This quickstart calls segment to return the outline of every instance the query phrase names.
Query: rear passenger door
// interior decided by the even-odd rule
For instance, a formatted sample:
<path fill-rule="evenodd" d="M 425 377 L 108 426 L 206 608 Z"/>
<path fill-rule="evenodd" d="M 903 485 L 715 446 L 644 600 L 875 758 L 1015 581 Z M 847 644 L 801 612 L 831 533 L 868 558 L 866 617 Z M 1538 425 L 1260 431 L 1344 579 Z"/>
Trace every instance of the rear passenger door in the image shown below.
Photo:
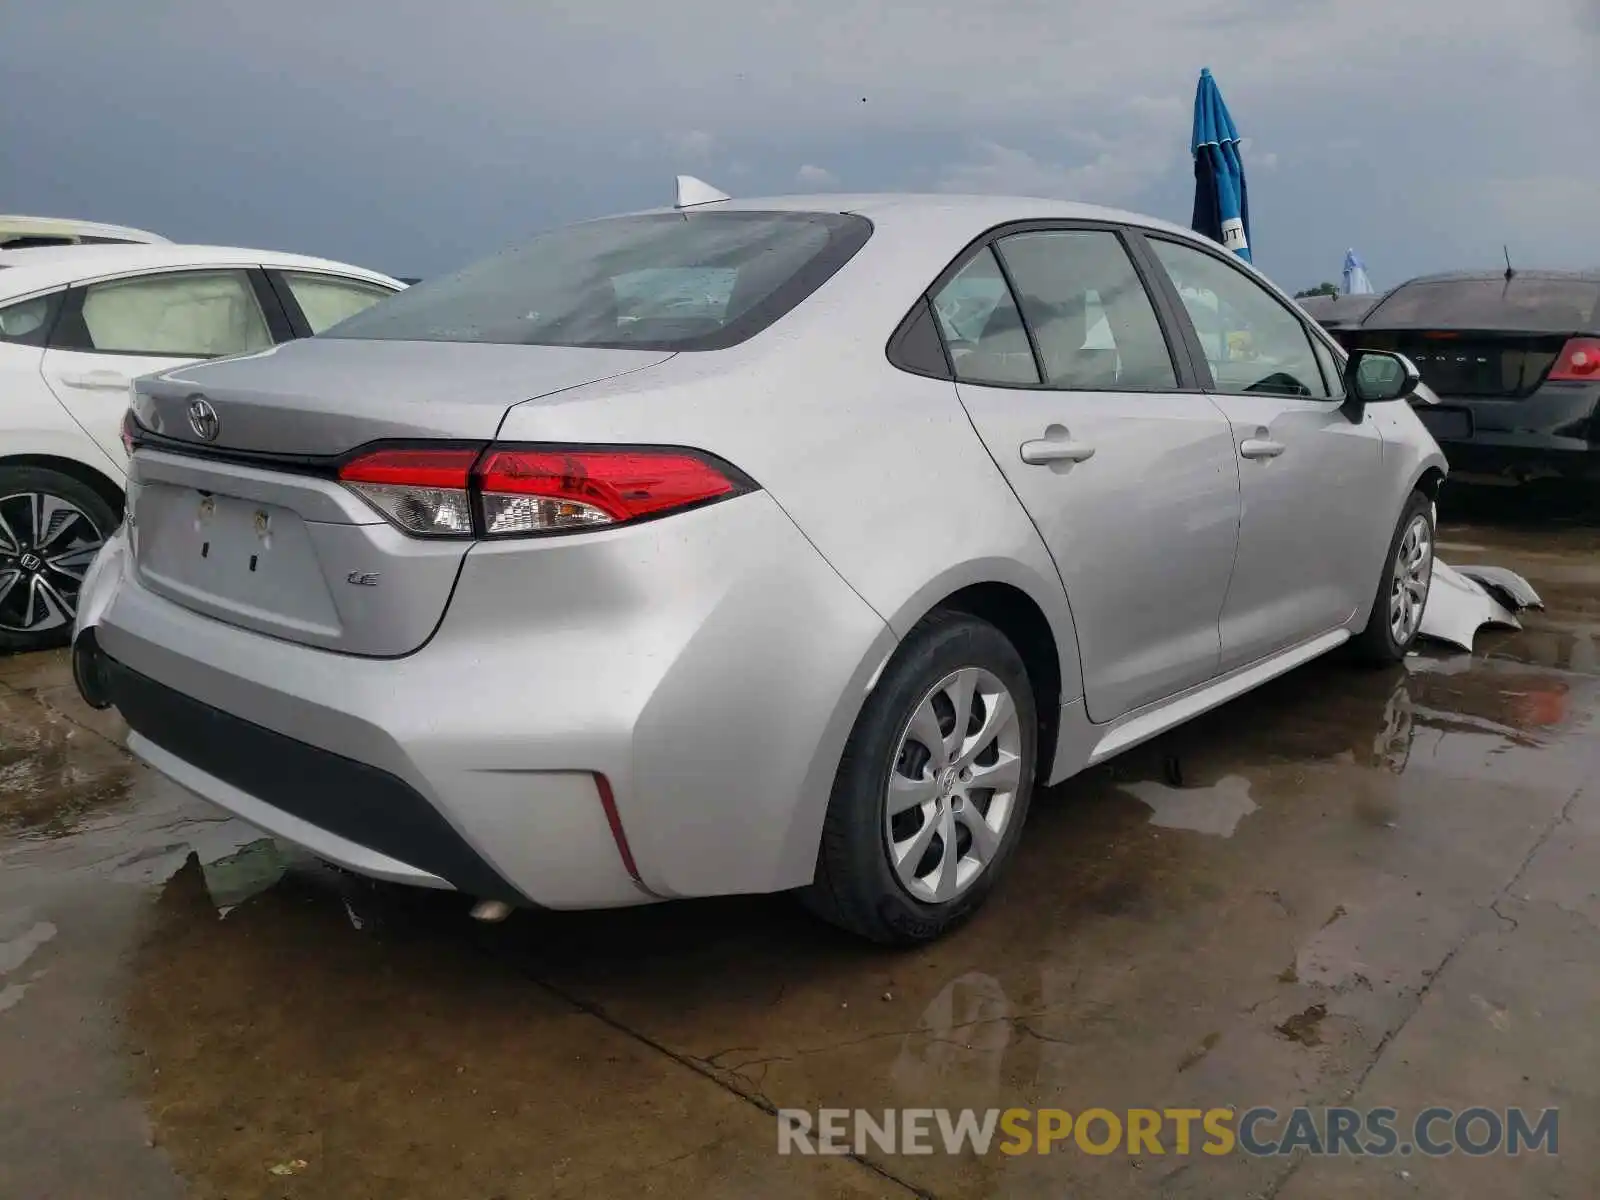
<path fill-rule="evenodd" d="M 1232 670 L 1341 627 L 1373 595 L 1382 561 L 1374 548 L 1387 543 L 1396 514 L 1374 514 L 1369 497 L 1386 495 L 1381 436 L 1370 412 L 1354 418 L 1344 404 L 1342 383 L 1330 370 L 1334 356 L 1317 352 L 1316 339 L 1304 317 L 1237 265 L 1228 253 L 1150 234 L 1148 243 L 1188 317 L 1215 401 L 1229 419 L 1238 460 L 1242 503 L 1239 550 L 1222 618 L 1222 669 Z"/>
<path fill-rule="evenodd" d="M 1233 564 L 1239 514 L 1238 475 L 1228 421 L 1194 382 L 1185 352 L 1170 340 L 1120 229 L 1110 226 L 1046 224 L 1000 231 L 929 293 L 949 354 L 958 392 L 984 443 L 1040 531 L 1059 569 L 1077 626 L 1088 714 L 1100 723 L 1208 680 L 1217 674 L 1220 650 L 1218 621 Z"/>
<path fill-rule="evenodd" d="M 260 273 L 248 268 L 210 267 L 152 272 L 87 283 L 69 289 L 40 366 L 46 382 L 66 411 L 119 466 L 127 466 L 119 433 L 132 379 L 199 359 L 244 354 L 266 349 L 289 333 L 275 296 Z"/>

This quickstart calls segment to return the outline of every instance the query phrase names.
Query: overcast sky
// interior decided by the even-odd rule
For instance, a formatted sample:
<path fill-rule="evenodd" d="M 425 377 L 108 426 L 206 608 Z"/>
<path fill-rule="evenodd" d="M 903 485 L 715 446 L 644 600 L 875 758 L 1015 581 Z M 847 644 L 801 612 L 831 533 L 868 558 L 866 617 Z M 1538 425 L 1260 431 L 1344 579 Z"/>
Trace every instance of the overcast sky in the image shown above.
<path fill-rule="evenodd" d="M 1291 289 L 1336 277 L 1346 246 L 1358 248 L 1379 288 L 1428 270 L 1498 264 L 1504 242 L 1519 265 L 1600 266 L 1600 0 L 466 0 L 0 0 L 0 211 L 85 217 L 152 228 L 174 238 L 320 253 L 403 275 L 437 273 L 561 221 L 670 202 L 674 172 L 696 173 L 735 195 L 876 190 L 1000 191 L 1107 202 L 1187 222 L 1193 187 L 1187 146 L 1196 75 L 1210 65 L 1245 138 L 1257 264 Z"/>

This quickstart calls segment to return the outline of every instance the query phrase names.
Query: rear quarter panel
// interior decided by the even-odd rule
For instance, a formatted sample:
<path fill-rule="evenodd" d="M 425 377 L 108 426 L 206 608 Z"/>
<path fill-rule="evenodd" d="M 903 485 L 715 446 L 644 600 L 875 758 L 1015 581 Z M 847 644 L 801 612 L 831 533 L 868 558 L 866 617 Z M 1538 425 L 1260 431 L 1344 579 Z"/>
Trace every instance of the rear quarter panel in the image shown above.
<path fill-rule="evenodd" d="M 753 477 L 772 496 L 845 581 L 902 637 L 943 598 L 971 584 L 999 581 L 1020 589 L 1040 607 L 1056 632 L 1063 704 L 1082 695 L 1079 661 L 1069 602 L 1045 545 L 972 427 L 952 383 L 913 375 L 890 366 L 885 347 L 897 323 L 929 283 L 982 227 L 909 219 L 879 227 L 862 251 L 798 308 L 753 340 L 729 350 L 683 355 L 650 370 L 522 404 L 509 411 L 499 434 L 503 440 L 654 443 L 691 446 L 717 453 Z"/>

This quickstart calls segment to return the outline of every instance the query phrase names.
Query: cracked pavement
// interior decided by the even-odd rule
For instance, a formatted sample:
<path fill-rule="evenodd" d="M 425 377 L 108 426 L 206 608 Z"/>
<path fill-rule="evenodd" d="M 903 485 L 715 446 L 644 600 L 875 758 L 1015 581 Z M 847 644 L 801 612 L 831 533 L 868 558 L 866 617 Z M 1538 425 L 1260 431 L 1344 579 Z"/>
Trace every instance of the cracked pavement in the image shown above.
<path fill-rule="evenodd" d="M 979 917 L 939 946 L 889 954 L 814 923 L 785 898 L 735 899 L 586 914 L 519 914 L 498 927 L 469 923 L 460 898 L 374 886 L 313 863 L 187 795 L 126 756 L 119 721 L 77 703 L 62 654 L 0 660 L 0 1197 L 489 1199 L 551 1196 L 1220 1198 L 1585 1197 L 1600 1194 L 1600 874 L 1600 537 L 1592 528 L 1454 524 L 1440 530 L 1446 561 L 1500 563 L 1527 574 L 1549 604 L 1518 632 L 1483 632 L 1472 656 L 1431 647 L 1388 673 L 1320 662 L 1041 796 L 1009 878 Z M 778 1157 L 777 1108 L 1297 1106 L 1560 1106 L 1560 1155 L 1437 1159 L 1082 1155 Z"/>

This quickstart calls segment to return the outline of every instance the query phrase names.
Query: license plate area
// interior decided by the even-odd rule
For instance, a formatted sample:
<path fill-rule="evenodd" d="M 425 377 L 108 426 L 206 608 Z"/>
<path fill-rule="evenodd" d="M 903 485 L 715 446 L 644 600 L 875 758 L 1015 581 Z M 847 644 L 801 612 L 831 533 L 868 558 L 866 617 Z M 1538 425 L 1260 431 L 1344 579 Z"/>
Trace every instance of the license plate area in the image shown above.
<path fill-rule="evenodd" d="M 146 483 L 137 490 L 135 503 L 136 563 L 141 578 L 151 589 L 179 603 L 224 619 L 271 631 L 337 635 L 340 625 L 308 528 L 296 512 L 281 506 L 161 483 Z"/>
<path fill-rule="evenodd" d="M 1419 406 L 1416 410 L 1424 426 L 1436 440 L 1460 441 L 1469 440 L 1476 430 L 1472 412 L 1468 409 L 1441 405 Z"/>

